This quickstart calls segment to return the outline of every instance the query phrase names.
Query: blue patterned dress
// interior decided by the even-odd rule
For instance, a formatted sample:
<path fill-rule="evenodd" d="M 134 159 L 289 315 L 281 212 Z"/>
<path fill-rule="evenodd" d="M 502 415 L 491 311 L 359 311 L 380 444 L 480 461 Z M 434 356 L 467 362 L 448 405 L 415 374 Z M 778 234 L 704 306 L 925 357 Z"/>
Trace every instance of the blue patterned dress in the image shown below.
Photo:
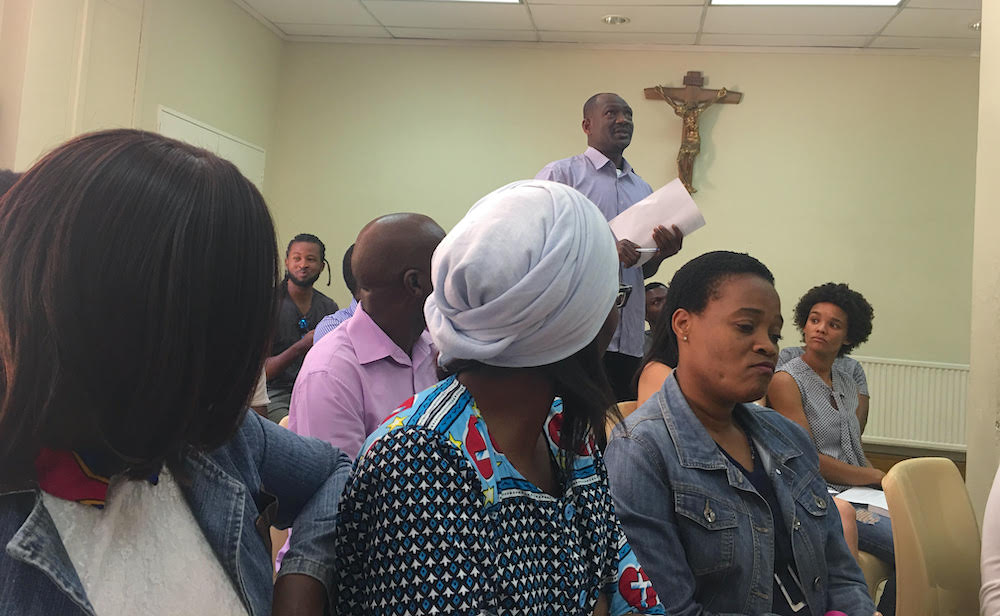
<path fill-rule="evenodd" d="M 337 532 L 335 588 L 337 612 L 340 616 L 452 614 L 514 616 L 591 616 L 601 591 L 610 595 L 611 616 L 630 614 L 665 614 L 655 592 L 635 557 L 615 516 L 603 461 L 591 443 L 578 451 L 569 470 L 565 453 L 557 441 L 562 420 L 561 401 L 555 400 L 544 431 L 562 476 L 563 495 L 556 499 L 525 480 L 492 442 L 484 422 L 469 392 L 453 377 L 412 397 L 367 439 L 341 502 Z"/>

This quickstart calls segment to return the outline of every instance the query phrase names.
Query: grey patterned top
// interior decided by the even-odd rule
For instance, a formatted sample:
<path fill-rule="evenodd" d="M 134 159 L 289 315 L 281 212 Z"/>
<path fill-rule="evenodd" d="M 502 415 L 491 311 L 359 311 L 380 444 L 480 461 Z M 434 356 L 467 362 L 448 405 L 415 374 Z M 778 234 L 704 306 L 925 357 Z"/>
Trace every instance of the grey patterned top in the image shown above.
<path fill-rule="evenodd" d="M 834 366 L 839 366 L 844 370 L 849 373 L 858 386 L 860 395 L 869 396 L 868 385 L 865 372 L 860 362 L 848 356 L 843 356 L 837 358 L 834 362 Z M 779 368 L 784 364 L 793 359 L 802 356 L 804 352 L 804 348 L 800 346 L 781 348 L 777 364 Z"/>
<path fill-rule="evenodd" d="M 804 412 L 812 433 L 812 438 L 819 452 L 855 466 L 870 466 L 862 449 L 860 427 L 856 414 L 859 389 L 851 374 L 835 362 L 832 368 L 833 388 L 829 387 L 802 358 L 798 357 L 787 362 L 779 367 L 777 371 L 789 373 L 794 379 L 800 391 Z M 841 490 L 849 486 L 829 484 L 833 488 Z"/>

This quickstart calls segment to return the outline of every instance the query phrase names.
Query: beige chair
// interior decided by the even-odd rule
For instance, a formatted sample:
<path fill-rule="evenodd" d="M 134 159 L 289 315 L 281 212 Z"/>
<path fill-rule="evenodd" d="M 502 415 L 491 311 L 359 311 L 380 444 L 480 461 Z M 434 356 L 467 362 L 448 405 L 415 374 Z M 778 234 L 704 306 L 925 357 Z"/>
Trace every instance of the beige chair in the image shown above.
<path fill-rule="evenodd" d="M 899 462 L 891 468 L 882 483 L 890 512 L 894 538 L 897 584 L 897 602 L 896 613 L 902 616 L 973 616 L 979 613 L 978 597 L 980 586 L 980 533 L 964 483 L 953 461 L 943 458 L 917 458 Z"/>

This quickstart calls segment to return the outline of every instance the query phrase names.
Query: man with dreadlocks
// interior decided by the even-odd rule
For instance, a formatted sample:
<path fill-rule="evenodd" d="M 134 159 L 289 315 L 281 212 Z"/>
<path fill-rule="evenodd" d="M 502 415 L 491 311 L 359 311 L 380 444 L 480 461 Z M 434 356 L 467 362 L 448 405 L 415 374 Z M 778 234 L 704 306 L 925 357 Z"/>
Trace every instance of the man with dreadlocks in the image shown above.
<path fill-rule="evenodd" d="M 325 316 L 339 310 L 337 303 L 312 287 L 326 266 L 325 247 L 320 238 L 310 234 L 299 234 L 292 239 L 287 248 L 285 261 L 286 273 L 281 285 L 281 300 L 271 354 L 264 363 L 267 380 L 268 407 L 267 417 L 276 423 L 288 415 L 293 385 L 301 367 L 305 355 L 312 346 L 315 326 Z M 328 273 L 328 287 L 331 280 Z"/>

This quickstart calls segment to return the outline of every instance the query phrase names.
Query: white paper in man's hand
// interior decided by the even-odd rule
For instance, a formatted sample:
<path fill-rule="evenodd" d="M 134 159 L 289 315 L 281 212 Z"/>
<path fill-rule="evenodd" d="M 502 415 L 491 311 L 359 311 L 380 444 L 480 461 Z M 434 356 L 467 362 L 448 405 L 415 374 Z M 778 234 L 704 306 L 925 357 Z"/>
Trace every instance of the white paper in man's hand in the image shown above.
<path fill-rule="evenodd" d="M 685 238 L 706 224 L 701 212 L 679 179 L 676 179 L 641 200 L 610 221 L 611 229 L 618 240 L 627 239 L 637 244 L 642 248 L 653 249 L 657 247 L 652 235 L 654 227 L 662 225 L 668 229 L 675 224 Z M 652 252 L 641 252 L 637 265 L 642 265 L 652 257 Z"/>

